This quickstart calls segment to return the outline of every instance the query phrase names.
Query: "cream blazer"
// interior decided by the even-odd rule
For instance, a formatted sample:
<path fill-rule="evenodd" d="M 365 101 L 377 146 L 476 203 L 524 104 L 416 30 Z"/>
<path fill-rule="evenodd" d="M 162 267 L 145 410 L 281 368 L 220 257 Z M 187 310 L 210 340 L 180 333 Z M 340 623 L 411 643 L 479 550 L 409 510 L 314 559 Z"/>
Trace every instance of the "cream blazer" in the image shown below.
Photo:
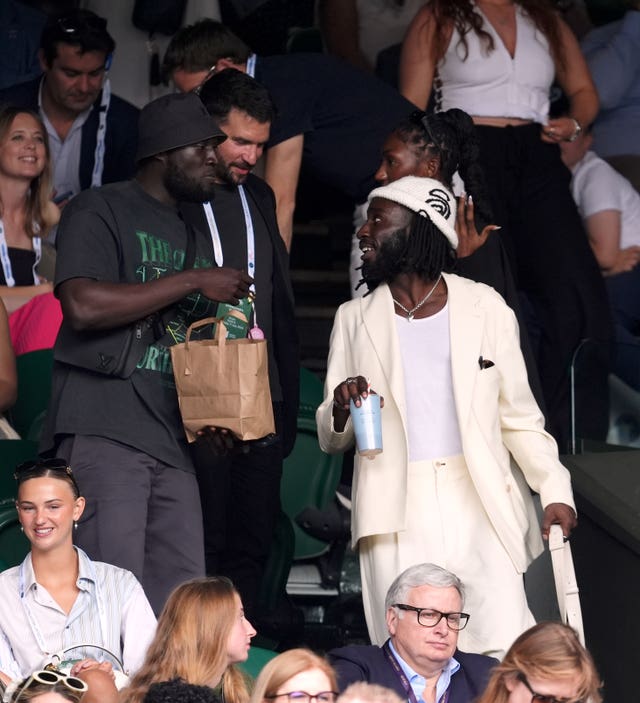
<path fill-rule="evenodd" d="M 542 542 L 529 488 L 540 494 L 543 507 L 557 501 L 574 507 L 569 473 L 560 463 L 555 441 L 544 429 L 544 418 L 530 390 L 520 348 L 518 326 L 513 312 L 492 288 L 454 275 L 443 274 L 448 290 L 453 389 L 464 455 L 473 483 L 497 533 L 518 572 L 524 572 L 531 561 L 542 551 Z M 382 412 L 383 452 L 372 460 L 356 456 L 353 482 L 352 541 L 354 547 L 361 537 L 403 531 L 406 521 L 408 448 L 406 423 L 405 376 L 395 327 L 393 302 L 388 286 L 382 284 L 370 296 L 346 302 L 337 311 L 331 336 L 324 400 L 316 414 L 320 446 L 327 453 L 340 453 L 353 446 L 354 438 L 350 419 L 342 433 L 334 432 L 332 418 L 333 389 L 348 376 L 362 375 L 370 379 L 373 389 L 385 398 Z M 411 374 L 428 373 L 428 369 L 412 369 L 407 380 L 410 385 Z M 494 364 L 481 370 L 480 358 Z"/>

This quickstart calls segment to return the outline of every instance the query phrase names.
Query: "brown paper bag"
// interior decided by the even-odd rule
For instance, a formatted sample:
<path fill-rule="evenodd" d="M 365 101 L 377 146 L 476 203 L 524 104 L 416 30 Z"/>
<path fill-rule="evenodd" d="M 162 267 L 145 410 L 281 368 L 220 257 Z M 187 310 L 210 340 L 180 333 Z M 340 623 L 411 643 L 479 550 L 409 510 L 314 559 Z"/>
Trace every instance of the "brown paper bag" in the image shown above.
<path fill-rule="evenodd" d="M 268 375 L 267 340 L 237 339 L 226 339 L 226 329 L 223 323 L 224 318 L 205 318 L 189 326 L 184 343 L 174 345 L 170 348 L 174 375 L 181 414 L 188 442 L 195 441 L 197 431 L 208 425 L 229 430 L 241 440 L 255 440 L 275 432 L 275 428 Z M 192 330 L 216 322 L 215 338 L 208 340 L 191 340 Z"/>

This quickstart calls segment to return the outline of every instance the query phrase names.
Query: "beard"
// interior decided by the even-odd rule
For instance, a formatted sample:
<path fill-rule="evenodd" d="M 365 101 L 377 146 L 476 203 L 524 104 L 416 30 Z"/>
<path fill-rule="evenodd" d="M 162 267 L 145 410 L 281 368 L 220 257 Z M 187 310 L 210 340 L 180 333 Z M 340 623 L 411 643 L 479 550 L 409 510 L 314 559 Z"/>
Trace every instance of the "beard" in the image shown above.
<path fill-rule="evenodd" d="M 404 272 L 405 267 L 404 256 L 408 239 L 408 233 L 406 228 L 397 230 L 384 241 L 375 252 L 375 257 L 370 261 L 364 261 L 361 270 L 363 280 L 371 291 L 381 283 L 388 283 L 394 280 L 399 274 Z"/>
<path fill-rule="evenodd" d="M 202 203 L 213 199 L 215 184 L 211 181 L 199 180 L 188 176 L 181 170 L 169 159 L 164 176 L 164 185 L 166 189 L 176 201 L 181 202 Z"/>
<path fill-rule="evenodd" d="M 242 184 L 246 181 L 248 174 L 242 175 L 236 174 L 230 168 L 235 165 L 247 170 L 251 171 L 253 167 L 244 163 L 233 164 L 235 163 L 227 163 L 221 160 L 219 155 L 218 157 L 218 161 L 215 167 L 216 177 L 217 180 L 222 183 L 233 186 L 237 186 Z"/>

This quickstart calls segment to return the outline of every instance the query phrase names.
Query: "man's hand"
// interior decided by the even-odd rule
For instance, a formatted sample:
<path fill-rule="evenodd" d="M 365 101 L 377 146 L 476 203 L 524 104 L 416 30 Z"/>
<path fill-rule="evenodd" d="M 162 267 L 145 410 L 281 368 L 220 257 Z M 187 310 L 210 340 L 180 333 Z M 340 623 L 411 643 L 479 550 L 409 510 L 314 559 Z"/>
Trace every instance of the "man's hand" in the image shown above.
<path fill-rule="evenodd" d="M 205 443 L 215 456 L 226 456 L 232 453 L 245 452 L 249 451 L 248 445 L 244 444 L 234 436 L 232 432 L 225 428 L 219 428 L 211 426 L 205 426 L 196 433 L 199 442 Z"/>
<path fill-rule="evenodd" d="M 616 255 L 615 261 L 612 267 L 605 270 L 603 275 L 608 276 L 631 271 L 637 266 L 640 261 L 640 246 L 632 246 L 619 250 Z"/>
<path fill-rule="evenodd" d="M 237 305 L 241 299 L 247 297 L 253 278 L 244 271 L 226 267 L 219 268 L 193 269 L 199 274 L 198 287 L 202 294 L 212 300 Z"/>
<path fill-rule="evenodd" d="M 470 256 L 485 243 L 490 233 L 493 231 L 501 229 L 499 225 L 487 225 L 479 234 L 476 227 L 474 217 L 474 206 L 472 197 L 464 194 L 458 197 L 458 204 L 455 229 L 459 240 L 456 252 L 458 258 L 464 258 Z"/>
<path fill-rule="evenodd" d="M 562 527 L 563 537 L 568 538 L 573 528 L 577 527 L 577 518 L 573 509 L 568 505 L 561 503 L 552 503 L 545 507 L 542 525 L 542 533 L 543 539 L 548 540 L 550 528 L 552 524 L 558 524 Z"/>
<path fill-rule="evenodd" d="M 369 389 L 369 385 L 367 380 L 364 376 L 358 375 L 359 376 L 350 377 L 341 383 L 334 389 L 333 400 L 333 414 L 334 430 L 339 433 L 344 429 L 350 412 L 350 400 L 353 400 L 355 405 L 359 407 L 361 403 L 361 399 L 365 399 L 370 392 L 374 394 L 374 391 Z M 382 396 L 380 398 L 380 407 L 384 407 L 384 400 Z"/>

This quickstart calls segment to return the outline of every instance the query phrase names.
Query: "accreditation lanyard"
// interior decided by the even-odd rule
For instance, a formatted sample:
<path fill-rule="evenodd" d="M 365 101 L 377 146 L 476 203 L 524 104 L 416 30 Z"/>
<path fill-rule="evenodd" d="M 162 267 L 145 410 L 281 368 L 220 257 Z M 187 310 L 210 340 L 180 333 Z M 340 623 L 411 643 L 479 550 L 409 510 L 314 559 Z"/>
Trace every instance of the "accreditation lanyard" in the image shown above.
<path fill-rule="evenodd" d="M 397 659 L 392 652 L 389 641 L 388 639 L 382 647 L 384 655 L 400 681 L 409 703 L 418 703 L 418 701 L 409 680 Z M 440 703 L 447 703 L 449 696 L 449 690 L 447 690 L 442 698 Z"/>
<path fill-rule="evenodd" d="M 96 146 L 94 154 L 94 165 L 92 175 L 91 187 L 98 187 L 102 185 L 102 178 L 104 166 L 105 145 L 107 125 L 107 115 L 110 103 L 111 95 L 110 82 L 108 78 L 104 79 L 102 91 L 102 97 L 99 109 L 99 123 L 96 138 Z"/>
<path fill-rule="evenodd" d="M 24 570 L 25 566 L 23 561 L 19 568 L 19 594 L 24 612 L 38 646 L 43 654 L 47 656 L 58 653 L 48 651 L 41 629 L 26 597 L 25 576 Z M 100 589 L 92 563 L 90 565 L 90 577 L 94 585 L 94 595 L 93 599 L 97 607 L 99 617 L 101 644 L 105 645 L 110 644 L 105 637 L 108 631 L 106 614 L 100 593 Z"/>
<path fill-rule="evenodd" d="M 247 272 L 255 281 L 255 269 L 256 265 L 255 256 L 255 237 L 253 224 L 246 195 L 243 186 L 239 185 L 238 189 L 243 211 L 245 222 L 247 254 Z M 221 240 L 213 209 L 210 202 L 205 202 L 203 205 L 211 236 L 216 264 L 222 268 L 224 260 Z M 255 283 L 250 286 L 251 291 L 255 296 Z"/>
<path fill-rule="evenodd" d="M 9 287 L 14 287 L 15 285 L 10 257 L 2 220 L 0 218 L 0 260 L 5 280 L 5 284 Z M 41 258 L 42 246 L 40 237 L 33 237 L 32 242 L 35 255 L 35 260 L 32 268 L 34 283 L 37 286 L 40 282 L 37 272 L 37 267 Z"/>

